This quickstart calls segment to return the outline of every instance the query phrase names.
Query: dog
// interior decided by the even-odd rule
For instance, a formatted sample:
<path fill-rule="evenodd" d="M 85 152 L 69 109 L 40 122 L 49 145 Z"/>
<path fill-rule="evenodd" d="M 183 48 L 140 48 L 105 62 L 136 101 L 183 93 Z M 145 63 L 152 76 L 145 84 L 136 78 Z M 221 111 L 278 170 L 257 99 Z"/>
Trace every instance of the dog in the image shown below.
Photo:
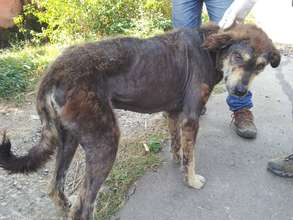
<path fill-rule="evenodd" d="M 151 113 L 163 111 L 168 113 L 168 121 L 171 138 L 171 149 L 174 160 L 181 161 L 184 169 L 184 178 L 188 186 L 198 189 L 202 188 L 205 182 L 205 178 L 195 172 L 194 147 L 199 126 L 199 120 L 200 114 L 210 95 L 215 85 L 224 78 L 229 95 L 242 96 L 246 94 L 253 79 L 269 64 L 275 68 L 280 64 L 280 54 L 266 34 L 259 28 L 254 25 L 245 24 L 239 24 L 225 31 L 221 30 L 218 26 L 210 24 L 197 29 L 180 29 L 147 39 L 130 38 L 130 37 L 111 39 L 69 47 L 49 66 L 39 86 L 36 103 L 42 126 L 41 138 L 38 144 L 30 149 L 25 156 L 17 156 L 12 153 L 10 140 L 4 135 L 0 149 L 0 166 L 11 174 L 16 173 L 32 173 L 44 165 L 56 151 L 56 166 L 49 195 L 55 203 L 69 213 L 68 218 L 76 220 L 86 220 L 93 219 L 94 205 L 97 193 L 110 171 L 116 155 L 120 134 L 113 108 L 128 110 L 143 113 Z M 64 184 L 67 171 L 79 143 L 84 150 L 86 158 L 86 170 L 84 179 L 76 205 L 69 209 L 69 203 L 64 193 Z"/>

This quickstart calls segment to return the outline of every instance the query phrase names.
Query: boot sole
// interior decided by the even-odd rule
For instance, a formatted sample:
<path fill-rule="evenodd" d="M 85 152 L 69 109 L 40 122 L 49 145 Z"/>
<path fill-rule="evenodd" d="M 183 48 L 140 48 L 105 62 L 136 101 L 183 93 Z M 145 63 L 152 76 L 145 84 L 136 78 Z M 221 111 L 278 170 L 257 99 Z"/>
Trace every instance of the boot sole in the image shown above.
<path fill-rule="evenodd" d="M 239 131 L 235 125 L 234 126 L 234 130 L 236 131 L 237 135 L 243 138 L 250 139 L 255 139 L 257 135 L 257 133 L 247 133 Z"/>
<path fill-rule="evenodd" d="M 268 166 L 267 169 L 267 170 L 280 177 L 293 178 L 293 173 L 286 172 L 272 168 Z"/>

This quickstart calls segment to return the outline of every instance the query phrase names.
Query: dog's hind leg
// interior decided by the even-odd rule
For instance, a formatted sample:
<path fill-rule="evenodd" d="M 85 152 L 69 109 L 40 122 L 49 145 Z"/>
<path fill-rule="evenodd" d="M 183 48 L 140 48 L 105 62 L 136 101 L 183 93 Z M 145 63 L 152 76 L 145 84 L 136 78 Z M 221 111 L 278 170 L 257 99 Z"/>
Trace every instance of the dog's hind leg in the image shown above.
<path fill-rule="evenodd" d="M 82 186 L 80 190 L 80 194 L 76 204 L 72 211 L 71 215 L 71 219 L 78 220 L 89 220 L 93 219 L 93 213 L 95 201 L 98 192 L 102 184 L 108 175 L 111 169 L 115 159 L 118 145 L 118 141 L 119 137 L 118 132 L 117 134 L 118 129 L 117 125 L 114 125 L 109 121 L 110 126 L 104 124 L 104 125 L 96 121 L 96 130 L 91 133 L 89 133 L 82 137 L 81 144 L 85 151 L 86 157 L 86 165 L 85 178 Z M 102 128 L 98 127 L 102 126 Z"/>
<path fill-rule="evenodd" d="M 92 220 L 95 201 L 98 192 L 102 184 L 108 175 L 115 160 L 118 144 L 120 134 L 113 111 L 106 97 L 99 97 L 96 93 L 83 90 L 78 90 L 72 95 L 63 108 L 62 120 L 67 122 L 74 127 L 80 138 L 80 143 L 85 152 L 86 164 L 85 176 L 80 191 L 79 196 L 74 206 L 70 212 L 69 219 L 74 220 Z"/>
<path fill-rule="evenodd" d="M 185 179 L 188 185 L 191 187 L 198 189 L 202 188 L 205 183 L 205 178 L 199 175 L 195 174 L 195 166 L 194 151 L 194 147 L 198 130 L 199 126 L 199 124 L 198 119 L 187 119 L 183 121 L 182 128 L 182 140 L 183 160 L 183 164 Z"/>
<path fill-rule="evenodd" d="M 117 138 L 108 134 L 104 136 L 105 135 L 94 136 L 83 143 L 85 149 L 86 155 L 86 173 L 84 181 L 82 186 L 80 190 L 80 194 L 76 204 L 75 205 L 70 216 L 74 220 L 93 220 L 93 213 L 95 206 L 95 200 L 98 192 L 101 186 L 108 175 L 111 169 L 115 159 L 116 155 L 117 147 L 117 143 L 114 143 Z"/>
<path fill-rule="evenodd" d="M 76 137 L 69 132 L 69 131 L 62 129 L 61 136 L 61 138 L 62 142 L 57 150 L 55 169 L 50 189 L 49 195 L 56 205 L 61 208 L 64 213 L 62 214 L 66 214 L 69 210 L 69 206 L 70 206 L 69 202 L 64 193 L 64 185 L 65 181 L 66 173 L 69 167 L 78 145 L 78 141 Z"/>
<path fill-rule="evenodd" d="M 173 157 L 173 158 L 176 162 L 180 162 L 181 161 L 180 150 L 181 146 L 180 133 L 179 117 L 179 113 L 170 112 L 169 114 L 168 112 L 168 123 L 169 131 L 171 138 L 171 150 Z"/>

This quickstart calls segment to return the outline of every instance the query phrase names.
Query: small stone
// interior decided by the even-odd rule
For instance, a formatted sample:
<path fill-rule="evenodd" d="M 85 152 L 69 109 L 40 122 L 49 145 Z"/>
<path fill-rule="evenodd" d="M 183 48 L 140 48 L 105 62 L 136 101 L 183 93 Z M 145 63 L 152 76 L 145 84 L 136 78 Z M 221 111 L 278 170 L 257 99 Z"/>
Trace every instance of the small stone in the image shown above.
<path fill-rule="evenodd" d="M 32 115 L 30 116 L 32 120 L 39 120 L 39 116 L 37 115 Z"/>
<path fill-rule="evenodd" d="M 77 200 L 78 196 L 73 194 L 74 195 L 69 196 L 69 198 L 68 198 L 71 204 L 75 204 L 75 203 Z"/>
<path fill-rule="evenodd" d="M 45 193 L 43 193 L 39 196 L 42 198 L 46 197 L 48 195 Z"/>
<path fill-rule="evenodd" d="M 46 168 L 43 172 L 43 175 L 46 176 L 49 174 L 49 170 L 47 169 Z"/>
<path fill-rule="evenodd" d="M 103 184 L 100 190 L 98 191 L 101 193 L 109 193 L 111 191 L 110 187 L 107 186 Z"/>

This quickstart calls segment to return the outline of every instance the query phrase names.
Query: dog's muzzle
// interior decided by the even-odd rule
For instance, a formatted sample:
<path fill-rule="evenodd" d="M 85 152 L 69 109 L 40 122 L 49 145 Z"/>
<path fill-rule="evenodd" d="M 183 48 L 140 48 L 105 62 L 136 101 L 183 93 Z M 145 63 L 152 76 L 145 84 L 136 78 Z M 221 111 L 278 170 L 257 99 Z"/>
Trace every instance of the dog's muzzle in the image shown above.
<path fill-rule="evenodd" d="M 237 96 L 241 97 L 246 95 L 248 91 L 248 89 L 246 88 L 247 87 L 241 84 L 239 84 L 235 86 L 233 93 Z"/>

